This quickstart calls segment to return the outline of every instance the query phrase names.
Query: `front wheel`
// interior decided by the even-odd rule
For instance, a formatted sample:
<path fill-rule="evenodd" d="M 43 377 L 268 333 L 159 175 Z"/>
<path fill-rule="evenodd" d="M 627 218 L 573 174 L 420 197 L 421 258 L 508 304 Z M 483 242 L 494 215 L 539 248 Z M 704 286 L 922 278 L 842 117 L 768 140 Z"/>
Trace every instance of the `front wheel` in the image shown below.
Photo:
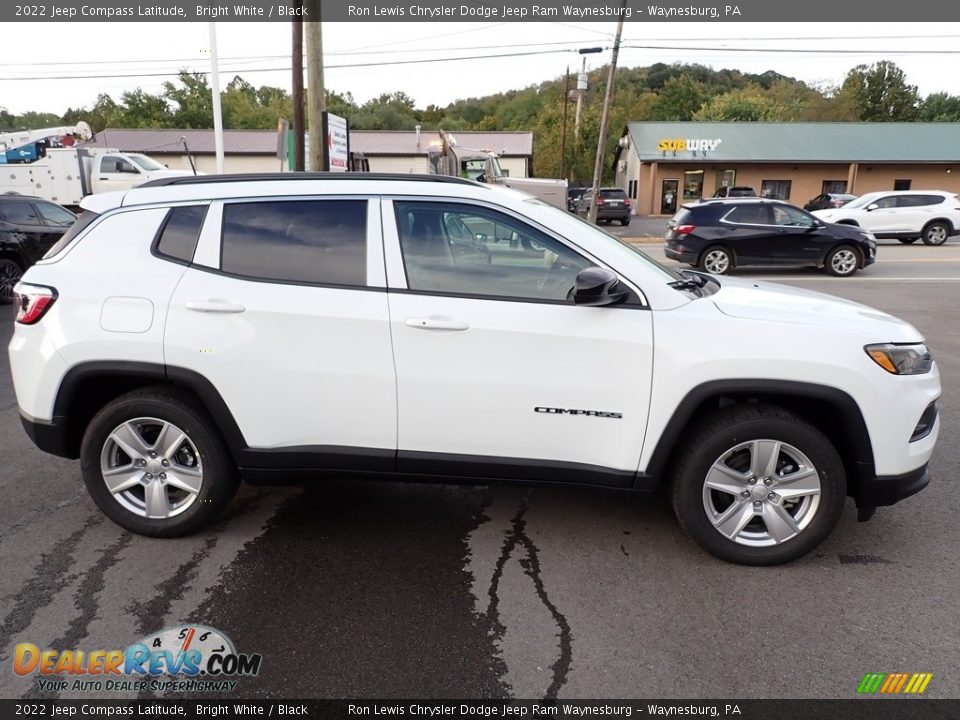
<path fill-rule="evenodd" d="M 24 271 L 15 261 L 4 258 L 0 260 L 0 304 L 8 304 L 12 302 L 13 298 L 13 289 L 20 280 Z"/>
<path fill-rule="evenodd" d="M 950 233 L 950 229 L 944 222 L 936 221 L 929 224 L 923 229 L 922 240 L 924 244 L 935 246 L 943 245 L 949 237 Z"/>
<path fill-rule="evenodd" d="M 807 554 L 826 538 L 839 520 L 847 491 L 843 464 L 831 442 L 816 428 L 790 412 L 770 405 L 736 406 L 717 412 L 694 429 L 677 463 L 673 486 L 673 506 L 679 521 L 687 533 L 707 551 L 724 560 L 746 565 L 772 565 L 788 562 Z"/>
<path fill-rule="evenodd" d="M 237 469 L 213 422 L 191 397 L 172 388 L 156 387 L 133 391 L 114 400 L 97 413 L 86 429 L 81 446 L 81 464 L 84 482 L 90 495 L 102 511 L 116 524 L 138 534 L 156 537 L 175 537 L 191 533 L 211 521 L 231 501 L 239 482 Z"/>
<path fill-rule="evenodd" d="M 831 250 L 827 255 L 825 261 L 825 267 L 828 273 L 835 276 L 842 277 L 851 276 L 858 270 L 860 263 L 859 255 L 854 248 L 846 245 L 841 245 Z"/>
<path fill-rule="evenodd" d="M 722 275 L 727 273 L 733 268 L 734 264 L 733 258 L 731 252 L 724 247 L 716 246 L 708 249 L 701 257 L 699 265 L 706 271 L 712 274 Z"/>

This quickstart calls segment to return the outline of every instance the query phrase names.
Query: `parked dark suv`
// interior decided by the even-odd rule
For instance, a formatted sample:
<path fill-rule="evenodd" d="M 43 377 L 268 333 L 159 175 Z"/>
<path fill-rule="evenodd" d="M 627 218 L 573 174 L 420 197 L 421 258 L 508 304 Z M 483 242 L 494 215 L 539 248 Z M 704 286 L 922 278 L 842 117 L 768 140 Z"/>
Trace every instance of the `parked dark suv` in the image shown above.
<path fill-rule="evenodd" d="M 74 223 L 77 216 L 56 203 L 36 198 L 17 195 L 0 195 L 0 304 L 9 304 L 12 300 L 12 290 L 26 269 L 43 256 L 67 231 Z"/>
<path fill-rule="evenodd" d="M 615 220 L 619 221 L 624 227 L 630 223 L 631 215 L 631 202 L 624 190 L 620 188 L 601 188 L 597 208 L 597 223 L 608 222 Z M 576 213 L 583 217 L 588 217 L 592 194 L 592 189 L 586 189 L 577 202 Z"/>
<path fill-rule="evenodd" d="M 809 265 L 823 268 L 832 275 L 848 276 L 874 262 L 876 257 L 876 241 L 873 235 L 856 227 L 826 223 L 803 210 L 788 203 L 774 200 L 741 198 L 721 200 L 683 206 L 667 225 L 665 254 L 669 258 L 700 267 L 713 274 L 725 274 L 738 265 L 764 264 L 769 265 Z"/>

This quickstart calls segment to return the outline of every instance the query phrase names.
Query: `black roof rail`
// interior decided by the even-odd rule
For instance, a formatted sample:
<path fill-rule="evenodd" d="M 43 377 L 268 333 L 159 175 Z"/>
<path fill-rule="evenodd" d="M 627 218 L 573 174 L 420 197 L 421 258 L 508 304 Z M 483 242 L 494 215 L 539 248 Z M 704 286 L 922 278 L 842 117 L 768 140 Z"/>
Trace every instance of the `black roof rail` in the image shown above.
<path fill-rule="evenodd" d="M 172 177 L 156 179 L 137 186 L 139 188 L 233 182 L 278 181 L 339 180 L 347 180 L 429 182 L 476 185 L 481 184 L 471 180 L 457 177 L 427 174 L 312 172 L 275 172 L 271 173 L 254 173 L 220 174 Z"/>

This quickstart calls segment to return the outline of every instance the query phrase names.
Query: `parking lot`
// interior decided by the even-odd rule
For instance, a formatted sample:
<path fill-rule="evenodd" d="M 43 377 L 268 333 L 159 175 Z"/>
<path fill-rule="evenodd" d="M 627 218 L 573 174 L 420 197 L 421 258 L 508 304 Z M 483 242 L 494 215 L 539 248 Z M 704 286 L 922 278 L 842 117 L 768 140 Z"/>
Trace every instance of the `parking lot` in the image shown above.
<path fill-rule="evenodd" d="M 235 697 L 852 697 L 865 672 L 926 672 L 934 674 L 927 696 L 960 698 L 960 627 L 955 616 L 960 589 L 960 499 L 958 495 L 960 402 L 955 392 L 960 372 L 960 241 L 939 248 L 882 241 L 877 264 L 850 279 L 832 278 L 817 270 L 749 269 L 737 274 L 840 295 L 901 316 L 924 332 L 943 375 L 942 430 L 928 489 L 893 508 L 881 508 L 870 523 L 857 523 L 851 502 L 834 534 L 811 555 L 786 567 L 750 568 L 725 564 L 707 555 L 681 532 L 664 498 L 562 489 L 473 488 L 338 481 L 297 488 L 244 488 L 216 527 L 187 539 L 153 540 L 125 533 L 102 517 L 82 487 L 77 463 L 48 457 L 33 447 L 20 426 L 7 363 L 0 364 L 0 615 L 0 697 L 42 696 L 33 677 L 21 678 L 9 671 L 13 646 L 21 641 L 58 649 L 121 649 L 152 631 L 190 620 L 219 628 L 243 651 L 263 654 L 261 675 L 240 681 Z M 10 340 L 13 310 L 1 307 L 0 347 Z M 641 248 L 662 260 L 662 245 L 650 242 Z M 617 233 L 638 235 L 638 222 Z"/>

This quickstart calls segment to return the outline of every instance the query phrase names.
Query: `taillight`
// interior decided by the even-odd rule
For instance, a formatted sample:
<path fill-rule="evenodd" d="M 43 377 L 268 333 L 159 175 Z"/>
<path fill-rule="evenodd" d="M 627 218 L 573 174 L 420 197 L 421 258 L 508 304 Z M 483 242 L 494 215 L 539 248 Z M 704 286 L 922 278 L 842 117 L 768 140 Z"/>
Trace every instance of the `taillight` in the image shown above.
<path fill-rule="evenodd" d="M 675 228 L 675 234 L 689 234 L 693 232 L 696 228 L 696 226 L 691 224 L 683 224 L 685 225 L 680 225 Z"/>
<path fill-rule="evenodd" d="M 602 197 L 597 199 L 597 205 L 599 206 L 604 204 L 604 200 Z"/>
<path fill-rule="evenodd" d="M 15 285 L 13 298 L 17 313 L 15 323 L 29 325 L 37 323 L 45 314 L 57 299 L 58 295 L 54 288 L 23 283 Z"/>
<path fill-rule="evenodd" d="M 630 207 L 631 205 L 631 201 L 628 199 L 627 198 L 624 202 L 624 203 L 626 207 Z"/>

